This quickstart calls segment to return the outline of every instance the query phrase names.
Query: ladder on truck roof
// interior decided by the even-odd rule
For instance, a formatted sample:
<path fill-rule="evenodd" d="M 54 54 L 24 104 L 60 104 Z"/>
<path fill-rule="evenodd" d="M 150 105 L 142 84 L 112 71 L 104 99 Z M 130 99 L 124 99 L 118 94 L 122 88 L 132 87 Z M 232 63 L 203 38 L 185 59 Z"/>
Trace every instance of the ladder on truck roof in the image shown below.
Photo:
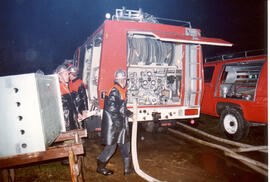
<path fill-rule="evenodd" d="M 112 16 L 112 20 L 120 20 L 131 21 L 142 22 L 155 23 L 159 23 L 158 19 L 161 20 L 173 22 L 181 23 L 181 26 L 192 28 L 191 25 L 191 23 L 187 21 L 178 20 L 165 18 L 156 17 L 150 14 L 143 12 L 141 8 L 138 9 L 140 10 L 128 10 L 124 7 L 121 8 L 123 9 L 116 9 L 115 13 L 116 14 Z"/>
<path fill-rule="evenodd" d="M 239 52 L 228 54 L 221 55 L 212 57 L 209 57 L 205 58 L 204 62 L 206 63 L 209 62 L 222 61 L 234 59 L 245 58 L 257 56 L 267 55 L 267 51 L 264 49 L 260 49 L 256 50 L 251 50 Z"/>
<path fill-rule="evenodd" d="M 143 12 L 141 8 L 138 9 L 140 10 L 128 10 L 124 7 L 121 8 L 123 9 L 116 9 L 115 13 L 116 14 L 112 16 L 112 20 L 123 20 L 132 21 L 143 22 L 147 22 L 158 23 L 157 19 L 153 16 Z"/>

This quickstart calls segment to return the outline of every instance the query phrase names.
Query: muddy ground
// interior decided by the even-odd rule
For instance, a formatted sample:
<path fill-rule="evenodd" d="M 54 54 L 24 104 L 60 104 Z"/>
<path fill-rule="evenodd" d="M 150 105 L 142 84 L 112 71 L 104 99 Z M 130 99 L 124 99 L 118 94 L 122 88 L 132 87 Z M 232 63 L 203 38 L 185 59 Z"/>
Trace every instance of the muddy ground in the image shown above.
<path fill-rule="evenodd" d="M 148 174 L 162 181 L 173 182 L 236 182 L 261 181 L 263 182 L 269 179 L 247 167 L 238 161 L 234 159 L 227 157 L 219 150 L 210 148 L 190 141 L 182 137 L 178 137 L 167 131 L 152 133 L 146 132 L 139 127 L 138 138 L 138 158 L 141 169 Z M 96 173 L 96 158 L 103 148 L 100 144 L 98 138 L 88 138 L 85 146 L 84 169 L 84 178 L 86 182 L 120 182 L 124 181 L 131 182 L 143 182 L 144 180 L 136 174 L 125 176 L 123 174 L 123 163 L 118 149 L 110 161 L 107 167 L 115 171 L 113 176 L 104 176 Z M 58 182 L 71 181 L 69 170 L 68 166 L 62 165 L 61 160 L 48 162 L 21 167 L 15 169 L 16 178 L 16 182 Z M 200 119 L 194 127 L 201 129 L 217 136 L 221 136 L 217 118 L 202 115 Z M 241 142 L 257 145 L 267 145 L 267 127 L 259 127 L 257 128 L 252 128 L 248 137 Z M 247 155 L 261 161 L 267 164 L 267 154 L 252 152 Z M 180 128 L 176 128 L 180 131 L 187 132 Z"/>

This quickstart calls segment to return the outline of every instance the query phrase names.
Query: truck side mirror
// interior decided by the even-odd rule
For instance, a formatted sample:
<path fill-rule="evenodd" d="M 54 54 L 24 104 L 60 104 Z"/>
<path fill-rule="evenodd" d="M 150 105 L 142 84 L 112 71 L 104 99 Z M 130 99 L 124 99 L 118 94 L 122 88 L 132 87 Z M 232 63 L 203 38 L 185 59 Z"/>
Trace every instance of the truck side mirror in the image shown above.
<path fill-rule="evenodd" d="M 106 91 L 102 91 L 101 94 L 101 99 L 103 99 L 104 100 L 106 95 Z"/>

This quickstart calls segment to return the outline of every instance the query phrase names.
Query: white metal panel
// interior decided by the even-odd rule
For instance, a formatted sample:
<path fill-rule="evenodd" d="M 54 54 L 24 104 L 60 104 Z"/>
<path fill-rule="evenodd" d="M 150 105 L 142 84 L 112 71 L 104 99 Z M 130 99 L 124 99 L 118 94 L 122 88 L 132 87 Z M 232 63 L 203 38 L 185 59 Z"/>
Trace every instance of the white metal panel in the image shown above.
<path fill-rule="evenodd" d="M 1 89 L 0 100 L 1 103 L 0 108 L 0 157 L 4 157 L 8 156 L 39 151 L 44 151 L 54 140 L 59 134 L 64 127 L 63 114 L 60 97 L 58 78 L 55 76 L 48 76 L 36 74 L 24 74 L 22 75 L 0 77 L 0 91 Z"/>
<path fill-rule="evenodd" d="M 100 59 L 102 46 L 98 46 L 100 47 L 93 47 L 93 57 L 91 67 L 91 73 L 89 82 L 90 82 L 89 86 L 90 92 L 90 100 L 94 100 L 98 98 L 98 91 L 97 93 L 98 87 L 99 73 Z"/>

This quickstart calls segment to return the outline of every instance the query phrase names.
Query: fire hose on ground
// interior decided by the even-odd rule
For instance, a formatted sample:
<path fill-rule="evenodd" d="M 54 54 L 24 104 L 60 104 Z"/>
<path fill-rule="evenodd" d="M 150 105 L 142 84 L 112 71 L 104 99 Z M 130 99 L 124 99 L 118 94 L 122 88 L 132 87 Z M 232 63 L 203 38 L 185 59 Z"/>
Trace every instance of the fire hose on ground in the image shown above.
<path fill-rule="evenodd" d="M 133 114 L 132 134 L 131 145 L 132 159 L 135 172 L 141 177 L 150 182 L 160 182 L 160 180 L 158 180 L 150 176 L 142 171 L 139 166 L 137 152 L 137 113 L 137 103 L 135 98 L 133 102 L 134 107 Z"/>
<path fill-rule="evenodd" d="M 191 127 L 177 121 L 177 125 L 179 125 L 185 128 L 186 129 L 190 130 L 204 136 L 223 143 L 235 146 L 240 148 L 233 149 L 220 145 L 205 141 L 189 135 L 170 128 L 169 127 L 169 131 L 175 134 L 179 135 L 188 139 L 207 146 L 221 150 L 223 150 L 225 155 L 239 160 L 246 165 L 252 169 L 256 171 L 265 176 L 268 176 L 268 166 L 265 164 L 242 155 L 235 153 L 238 152 L 258 151 L 262 152 L 267 153 L 268 147 L 266 146 L 254 146 L 228 140 L 213 136 L 197 129 Z"/>

